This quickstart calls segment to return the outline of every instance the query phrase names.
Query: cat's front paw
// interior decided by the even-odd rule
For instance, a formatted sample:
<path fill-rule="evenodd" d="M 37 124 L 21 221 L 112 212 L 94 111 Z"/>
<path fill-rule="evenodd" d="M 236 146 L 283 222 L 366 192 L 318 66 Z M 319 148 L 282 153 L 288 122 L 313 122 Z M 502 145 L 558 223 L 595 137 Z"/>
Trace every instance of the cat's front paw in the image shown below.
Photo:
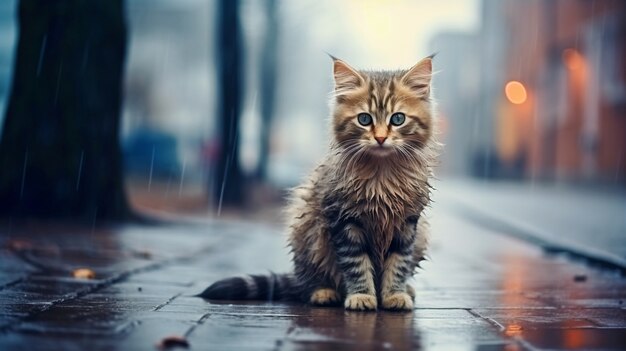
<path fill-rule="evenodd" d="M 316 305 L 322 306 L 335 304 L 339 302 L 340 296 L 336 290 L 329 288 L 319 288 L 321 289 L 316 289 L 313 293 L 310 298 L 310 303 Z"/>
<path fill-rule="evenodd" d="M 383 297 L 382 304 L 383 308 L 391 310 L 413 310 L 413 300 L 410 295 L 405 292 L 398 292 Z"/>
<path fill-rule="evenodd" d="M 373 295 L 363 294 L 357 293 L 359 294 L 352 294 L 348 295 L 345 301 L 344 305 L 346 309 L 351 310 L 359 310 L 361 311 L 376 310 L 377 306 L 377 298 Z"/>

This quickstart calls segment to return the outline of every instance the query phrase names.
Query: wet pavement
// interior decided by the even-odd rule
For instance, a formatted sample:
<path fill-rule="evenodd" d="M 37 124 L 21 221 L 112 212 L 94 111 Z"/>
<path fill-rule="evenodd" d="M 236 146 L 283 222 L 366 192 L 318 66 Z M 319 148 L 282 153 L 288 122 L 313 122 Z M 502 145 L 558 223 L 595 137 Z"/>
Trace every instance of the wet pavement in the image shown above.
<path fill-rule="evenodd" d="M 281 227 L 242 221 L 208 221 L 191 224 L 154 227 L 131 226 L 106 230 L 44 224 L 21 226 L 4 222 L 0 229 L 0 350 L 155 350 L 162 339 L 171 336 L 183 337 L 193 350 L 555 350 L 563 349 L 596 350 L 626 349 L 626 278 L 616 271 L 591 267 L 479 225 L 445 206 L 440 206 L 430 213 L 433 224 L 433 240 L 430 259 L 412 282 L 418 292 L 414 313 L 397 313 L 382 311 L 375 313 L 347 312 L 339 308 L 314 308 L 300 304 L 279 302 L 209 303 L 193 296 L 214 280 L 239 273 L 284 272 L 290 267 Z M 80 267 L 93 271 L 96 279 L 77 279 L 71 274 Z"/>
<path fill-rule="evenodd" d="M 619 184 L 599 186 L 551 183 L 516 182 L 506 181 L 494 182 L 466 179 L 446 179 L 442 183 L 437 195 L 439 200 L 454 207 L 457 213 L 472 221 L 496 230 L 507 232 L 538 245 L 559 251 L 566 251 L 576 255 L 591 258 L 597 262 L 621 268 L 626 272 L 626 187 Z"/>

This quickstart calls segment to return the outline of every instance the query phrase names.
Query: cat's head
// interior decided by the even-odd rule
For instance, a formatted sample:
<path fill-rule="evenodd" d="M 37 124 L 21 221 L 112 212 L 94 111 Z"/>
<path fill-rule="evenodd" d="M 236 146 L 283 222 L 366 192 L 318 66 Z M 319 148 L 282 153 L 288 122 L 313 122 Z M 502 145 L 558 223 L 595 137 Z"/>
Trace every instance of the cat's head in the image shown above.
<path fill-rule="evenodd" d="M 343 61 L 333 57 L 335 90 L 333 96 L 334 101 L 333 122 L 333 134 L 337 146 L 347 152 L 371 155 L 377 157 L 408 156 L 417 154 L 427 144 L 433 133 L 433 118 L 431 110 L 430 88 L 432 72 L 432 57 L 427 57 L 408 70 L 390 71 L 361 71 L 353 68 Z"/>

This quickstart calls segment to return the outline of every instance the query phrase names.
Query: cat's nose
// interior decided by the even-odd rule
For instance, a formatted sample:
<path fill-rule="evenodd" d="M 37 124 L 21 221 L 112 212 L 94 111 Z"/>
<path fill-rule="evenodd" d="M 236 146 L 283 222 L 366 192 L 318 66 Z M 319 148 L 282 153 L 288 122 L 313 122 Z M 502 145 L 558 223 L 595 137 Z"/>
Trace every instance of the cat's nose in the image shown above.
<path fill-rule="evenodd" d="M 388 138 L 386 137 L 375 137 L 375 140 L 379 143 L 377 144 L 382 145 L 385 141 Z"/>

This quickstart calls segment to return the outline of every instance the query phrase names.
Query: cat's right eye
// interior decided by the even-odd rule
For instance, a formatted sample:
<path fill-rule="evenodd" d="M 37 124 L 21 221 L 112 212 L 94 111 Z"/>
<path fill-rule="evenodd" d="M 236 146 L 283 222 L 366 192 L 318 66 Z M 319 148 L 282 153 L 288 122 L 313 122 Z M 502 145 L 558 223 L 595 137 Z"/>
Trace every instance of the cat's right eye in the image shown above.
<path fill-rule="evenodd" d="M 363 126 L 367 126 L 371 124 L 372 124 L 373 120 L 371 115 L 367 113 L 360 113 L 357 118 L 358 122 Z"/>

